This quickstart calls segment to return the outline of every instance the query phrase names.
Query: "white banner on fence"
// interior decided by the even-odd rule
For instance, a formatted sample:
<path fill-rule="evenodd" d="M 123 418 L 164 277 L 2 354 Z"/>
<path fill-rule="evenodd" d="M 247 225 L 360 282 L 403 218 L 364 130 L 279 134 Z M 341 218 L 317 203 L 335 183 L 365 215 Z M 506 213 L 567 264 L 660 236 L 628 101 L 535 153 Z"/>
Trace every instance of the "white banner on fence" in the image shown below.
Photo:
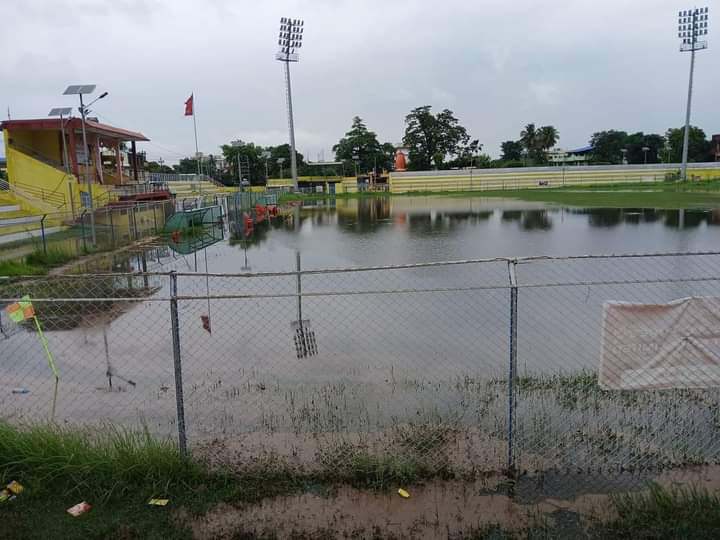
<path fill-rule="evenodd" d="M 693 297 L 676 300 L 666 304 L 643 304 L 620 302 L 606 302 L 603 307 L 602 338 L 599 383 L 602 388 L 616 390 L 720 387 L 720 298 L 710 297 Z"/>

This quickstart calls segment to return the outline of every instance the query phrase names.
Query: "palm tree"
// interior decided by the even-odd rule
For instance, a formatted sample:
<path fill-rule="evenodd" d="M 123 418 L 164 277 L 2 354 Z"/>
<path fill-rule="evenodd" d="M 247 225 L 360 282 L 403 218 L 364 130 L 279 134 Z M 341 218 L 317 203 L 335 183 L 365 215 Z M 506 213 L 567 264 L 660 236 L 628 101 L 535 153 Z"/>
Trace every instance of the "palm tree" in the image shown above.
<path fill-rule="evenodd" d="M 524 130 L 520 133 L 520 141 L 524 148 L 527 155 L 531 155 L 536 147 L 537 139 L 538 134 L 534 123 L 530 123 L 525 126 Z"/>
<path fill-rule="evenodd" d="M 537 132 L 538 146 L 544 151 L 545 151 L 555 146 L 559 138 L 559 134 L 557 129 L 553 126 L 542 126 Z"/>

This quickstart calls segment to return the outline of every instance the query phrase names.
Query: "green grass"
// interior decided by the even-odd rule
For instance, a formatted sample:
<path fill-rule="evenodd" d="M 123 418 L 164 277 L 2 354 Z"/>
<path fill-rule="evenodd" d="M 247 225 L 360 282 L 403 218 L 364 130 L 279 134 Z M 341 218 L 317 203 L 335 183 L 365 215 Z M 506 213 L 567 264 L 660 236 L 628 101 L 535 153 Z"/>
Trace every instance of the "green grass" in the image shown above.
<path fill-rule="evenodd" d="M 14 260 L 0 261 L 0 276 L 14 276 L 37 275 L 47 274 L 51 268 L 60 266 L 76 258 L 76 257 L 63 251 L 54 249 L 48 249 L 46 254 L 41 249 L 33 252 L 18 260 Z"/>
<path fill-rule="evenodd" d="M 532 202 L 542 202 L 567 206 L 606 208 L 647 208 L 668 209 L 691 208 L 720 208 L 720 180 L 708 180 L 691 182 L 667 182 L 623 183 L 600 185 L 581 185 L 569 187 L 522 189 L 516 190 L 460 191 L 437 192 L 416 191 L 399 194 L 391 194 L 384 192 L 369 192 L 338 194 L 334 198 L 342 199 L 409 196 L 462 197 L 512 198 Z M 281 202 L 328 199 L 328 194 L 283 194 L 280 198 Z"/>
<path fill-rule="evenodd" d="M 629 538 L 666 540 L 677 539 L 704 539 L 720 537 L 720 495 L 702 489 L 681 487 L 665 488 L 653 483 L 648 491 L 635 494 L 626 494 L 614 496 L 612 502 L 618 517 L 610 522 L 595 525 L 591 530 L 595 538 Z"/>
<path fill-rule="evenodd" d="M 316 473 L 299 471 L 274 455 L 261 456 L 251 462 L 235 464 L 231 472 L 180 456 L 172 441 L 153 438 L 148 432 L 133 432 L 108 426 L 104 429 L 80 430 L 44 425 L 16 428 L 0 421 L 0 480 L 3 485 L 12 480 L 18 480 L 26 488 L 15 500 L 0 504 L 0 536 L 4 539 L 62 538 L 67 539 L 144 538 L 168 540 L 191 538 L 190 520 L 198 519 L 218 503 L 253 504 L 265 498 L 309 491 L 331 495 L 335 486 L 342 483 L 365 488 L 384 488 L 415 483 L 438 473 L 409 457 L 401 455 L 373 456 L 356 447 L 342 446 L 325 455 L 328 460 L 326 469 Z M 720 536 L 720 496 L 693 487 L 668 489 L 653 485 L 645 492 L 613 496 L 611 500 L 613 518 L 607 522 L 593 521 L 583 524 L 577 514 L 569 515 L 573 538 L 612 539 L 628 538 L 687 539 L 713 538 Z M 568 519 L 560 520 L 551 515 L 541 516 L 529 529 L 519 532 L 508 532 L 495 525 L 469 530 L 465 538 L 555 538 L 568 531 Z M 90 512 L 78 518 L 69 517 L 65 509 L 83 500 L 94 506 Z M 150 497 L 170 498 L 167 508 L 147 506 Z M 235 531 L 237 538 L 274 538 Z M 298 532 L 297 538 L 315 538 L 317 532 Z M 375 538 L 390 538 L 382 531 L 374 531 Z M 333 531 L 324 531 L 322 537 L 333 538 Z"/>
<path fill-rule="evenodd" d="M 26 489 L 17 499 L 0 506 L 0 537 L 22 539 L 45 538 L 81 539 L 130 538 L 184 539 L 191 537 L 188 525 L 174 514 L 181 507 L 191 516 L 200 515 L 219 502 L 255 502 L 264 497 L 289 493 L 303 489 L 305 479 L 285 469 L 273 460 L 260 460 L 233 474 L 211 470 L 208 466 L 181 456 L 172 442 L 153 438 L 148 434 L 111 428 L 88 431 L 76 431 L 55 426 L 37 426 L 19 429 L 0 422 L 0 479 L 3 485 L 12 480 L 18 480 Z M 94 505 L 89 514 L 73 519 L 65 509 L 84 500 Z M 147 506 L 150 497 L 170 498 L 170 506 L 164 508 Z"/>
<path fill-rule="evenodd" d="M 233 463 L 227 468 L 217 468 L 179 455 L 173 442 L 154 438 L 146 432 L 136 432 L 110 427 L 82 431 L 50 425 L 36 425 L 21 429 L 0 421 L 0 485 L 16 480 L 25 486 L 25 490 L 16 500 L 0 506 L 0 538 L 159 538 L 168 539 L 191 538 L 186 520 L 179 520 L 174 512 L 181 507 L 189 518 L 201 515 L 218 503 L 255 503 L 265 498 L 305 491 L 330 491 L 337 483 L 376 489 L 395 487 L 402 481 L 407 485 L 436 476 L 439 471 L 413 457 L 387 454 L 375 456 L 360 448 L 341 445 L 324 453 L 320 460 L 321 469 L 310 472 L 298 469 L 274 455 L 264 455 L 246 463 Z M 94 506 L 86 516 L 75 519 L 65 513 L 66 509 L 83 500 Z M 164 508 L 149 507 L 146 502 L 152 497 L 170 498 L 171 506 Z"/>
<path fill-rule="evenodd" d="M 648 208 L 667 209 L 690 208 L 713 208 L 720 207 L 720 182 L 710 181 L 701 183 L 670 183 L 632 184 L 601 186 L 586 186 L 540 189 L 531 189 L 516 191 L 491 191 L 479 193 L 484 197 L 508 197 L 533 202 L 542 202 L 567 206 L 614 208 Z"/>

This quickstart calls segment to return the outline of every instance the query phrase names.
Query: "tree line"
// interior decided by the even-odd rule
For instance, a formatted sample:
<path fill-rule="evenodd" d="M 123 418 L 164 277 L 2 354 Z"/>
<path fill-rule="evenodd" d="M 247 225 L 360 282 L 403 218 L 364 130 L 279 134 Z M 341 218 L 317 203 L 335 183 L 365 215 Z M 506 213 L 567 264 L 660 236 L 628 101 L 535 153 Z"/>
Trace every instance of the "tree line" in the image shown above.
<path fill-rule="evenodd" d="M 408 170 L 464 168 L 468 167 L 485 168 L 514 167 L 546 165 L 549 161 L 549 152 L 559 141 L 559 131 L 552 125 L 538 126 L 534 123 L 526 124 L 516 140 L 502 141 L 500 159 L 493 159 L 482 151 L 483 144 L 472 138 L 450 108 L 434 113 L 428 104 L 411 110 L 405 118 L 405 130 L 402 143 L 408 154 Z M 290 145 L 262 146 L 251 142 L 235 141 L 221 146 L 221 154 L 204 156 L 202 162 L 203 172 L 229 185 L 237 184 L 241 177 L 253 184 L 264 184 L 267 178 L 290 178 Z M 394 163 L 395 145 L 389 142 L 381 142 L 375 132 L 369 129 L 360 116 L 354 116 L 349 129 L 332 148 L 337 164 L 320 166 L 307 162 L 302 154 L 297 152 L 298 175 L 343 175 L 347 176 L 392 170 Z M 600 164 L 679 162 L 681 158 L 684 128 L 669 128 L 664 135 L 640 132 L 632 133 L 616 130 L 594 132 L 588 143 L 592 147 L 588 162 Z M 714 159 L 711 142 L 702 129 L 692 126 L 690 132 L 688 160 L 692 162 L 710 161 Z M 150 161 L 146 165 L 147 170 L 154 172 L 197 173 L 197 161 L 193 158 L 182 158 L 178 164 L 171 167 Z"/>

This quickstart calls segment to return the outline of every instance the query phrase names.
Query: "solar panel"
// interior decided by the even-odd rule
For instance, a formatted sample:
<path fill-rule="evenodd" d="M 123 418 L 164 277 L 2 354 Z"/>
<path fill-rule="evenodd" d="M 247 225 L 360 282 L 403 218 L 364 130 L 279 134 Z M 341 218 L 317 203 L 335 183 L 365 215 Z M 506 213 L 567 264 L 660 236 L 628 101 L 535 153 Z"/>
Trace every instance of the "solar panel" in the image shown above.
<path fill-rule="evenodd" d="M 63 95 L 91 94 L 95 89 L 97 85 L 71 85 L 64 91 Z"/>
<path fill-rule="evenodd" d="M 61 107 L 57 108 L 54 108 L 49 111 L 48 116 L 52 117 L 57 116 L 68 116 L 72 113 L 72 108 L 70 107 Z"/>

